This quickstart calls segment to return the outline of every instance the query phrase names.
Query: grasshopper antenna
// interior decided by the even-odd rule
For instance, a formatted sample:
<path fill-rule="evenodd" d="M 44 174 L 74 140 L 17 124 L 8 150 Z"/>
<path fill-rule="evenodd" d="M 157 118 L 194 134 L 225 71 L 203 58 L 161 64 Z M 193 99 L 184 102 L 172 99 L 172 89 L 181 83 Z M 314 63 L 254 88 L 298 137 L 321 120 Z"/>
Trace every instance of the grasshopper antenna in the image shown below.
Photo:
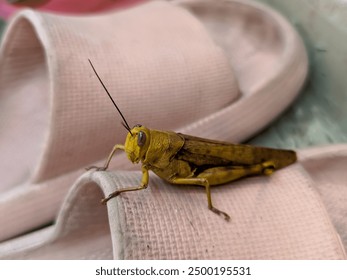
<path fill-rule="evenodd" d="M 113 104 L 116 108 L 123 120 L 122 124 L 129 133 L 133 136 L 133 135 L 129 126 L 124 116 L 117 105 L 107 89 L 100 77 L 96 71 L 90 59 L 88 59 L 89 62 L 95 74 L 106 92 Z"/>

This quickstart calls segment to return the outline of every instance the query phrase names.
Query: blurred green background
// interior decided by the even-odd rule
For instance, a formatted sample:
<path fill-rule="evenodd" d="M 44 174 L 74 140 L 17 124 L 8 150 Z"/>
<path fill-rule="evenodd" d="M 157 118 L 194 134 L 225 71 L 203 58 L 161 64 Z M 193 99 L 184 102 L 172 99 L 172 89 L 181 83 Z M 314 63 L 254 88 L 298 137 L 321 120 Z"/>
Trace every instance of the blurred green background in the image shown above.
<path fill-rule="evenodd" d="M 0 20 L 0 35 L 2 35 L 5 24 L 5 23 L 1 18 Z"/>
<path fill-rule="evenodd" d="M 346 97 L 347 81 L 346 77 L 347 61 L 347 2 L 334 0 L 293 0 L 289 1 L 275 0 L 258 0 L 273 7 L 285 16 L 299 32 L 305 42 L 310 60 L 310 73 L 306 86 L 297 100 L 280 118 L 258 136 L 251 140 L 252 143 L 281 147 L 293 147 L 297 148 L 335 143 L 347 142 L 347 112 L 346 108 L 347 102 Z"/>
<path fill-rule="evenodd" d="M 347 142 L 347 112 L 346 107 L 347 103 L 346 96 L 347 80 L 346 76 L 347 60 L 347 2 L 335 0 L 293 0 L 289 1 L 277 0 L 257 0 L 273 7 L 285 16 L 299 32 L 305 42 L 308 51 L 310 62 L 310 74 L 305 87 L 296 102 L 264 131 L 249 141 L 253 144 L 285 148 L 300 148 L 325 144 Z M 0 34 L 3 30 L 4 22 L 0 21 Z"/>

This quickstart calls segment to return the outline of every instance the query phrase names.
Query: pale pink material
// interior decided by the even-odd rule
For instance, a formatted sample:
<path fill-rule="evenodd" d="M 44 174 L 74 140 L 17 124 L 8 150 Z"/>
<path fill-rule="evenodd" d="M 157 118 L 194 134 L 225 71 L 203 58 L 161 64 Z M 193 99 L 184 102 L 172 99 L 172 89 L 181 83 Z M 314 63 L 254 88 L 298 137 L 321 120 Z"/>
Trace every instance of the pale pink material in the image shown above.
<path fill-rule="evenodd" d="M 50 200 L 44 195 L 58 195 L 51 189 L 52 194 L 44 191 L 40 186 L 75 171 L 75 179 L 83 168 L 106 156 L 115 143 L 122 143 L 127 131 L 122 127 L 120 117 L 100 85 L 88 62 L 90 58 L 131 125 L 141 123 L 160 129 L 173 129 L 184 126 L 213 113 L 234 102 L 240 95 L 227 56 L 213 41 L 198 20 L 184 10 L 163 2 L 154 2 L 131 10 L 107 15 L 88 17 L 66 17 L 28 11 L 21 13 L 12 21 L 4 38 L 1 56 L 0 91 L 2 98 L 0 105 L 1 119 L 7 119 L 1 125 L 1 130 L 7 132 L 0 149 L 7 161 L 1 161 L 2 190 L 4 203 L 0 205 L 2 217 L 7 223 L 9 218 L 8 211 L 16 213 L 25 197 L 12 194 L 18 192 L 31 196 L 31 203 L 38 206 L 24 210 L 40 213 L 35 217 L 47 219 L 47 213 L 40 208 Z M 14 229 L 7 227 L 1 240 L 20 230 L 27 230 L 32 220 L 25 219 Z M 44 193 L 38 195 L 30 194 L 33 188 Z M 61 201 L 62 197 L 58 196 L 54 201 Z"/>
<path fill-rule="evenodd" d="M 151 176 L 150 188 L 144 191 L 124 194 L 120 198 L 111 200 L 107 206 L 108 216 L 105 207 L 101 207 L 96 199 L 104 196 L 100 189 L 107 193 L 121 187 L 138 184 L 141 172 L 89 172 L 80 177 L 70 191 L 58 217 L 56 225 L 1 244 L 0 249 L 0 257 L 15 259 L 78 259 L 82 258 L 97 259 L 285 259 L 345 259 L 346 255 L 343 244 L 347 245 L 347 223 L 344 217 L 336 213 L 332 208 L 346 212 L 347 191 L 343 167 L 347 160 L 347 145 L 341 145 L 299 152 L 299 163 L 282 170 L 269 177 L 255 177 L 212 189 L 214 204 L 232 215 L 232 221 L 228 223 L 207 209 L 205 191 L 201 188 L 169 185 L 155 176 Z M 338 168 L 330 168 L 325 164 L 330 160 L 336 159 Z M 327 192 L 329 196 L 320 197 L 319 192 Z M 327 178 L 333 178 L 327 186 Z M 337 233 L 336 228 L 342 237 L 342 241 Z"/>
<path fill-rule="evenodd" d="M 28 1 L 16 4 L 17 5 L 11 4 L 4 0 L 0 0 L 0 17 L 7 19 L 14 13 L 19 10 L 25 7 L 29 7 L 36 8 L 43 11 L 51 11 L 61 13 L 66 13 L 77 14 L 98 12 L 113 9 L 125 8 L 144 1 L 146 0 L 87 0 L 49 0 L 45 1 L 43 0 L 37 5 L 35 3 L 39 1 Z"/>
<path fill-rule="evenodd" d="M 120 118 L 100 86 L 87 61 L 90 58 L 131 125 L 139 123 L 155 128 L 170 129 L 210 138 L 234 141 L 244 140 L 265 126 L 291 103 L 299 91 L 307 72 L 307 58 L 302 42 L 290 25 L 274 11 L 250 1 L 232 0 L 225 1 L 187 1 L 154 2 L 120 13 L 89 17 L 65 17 L 27 11 L 20 14 L 11 22 L 1 50 L 0 131 L 6 131 L 6 137 L 0 137 L 0 155 L 7 153 L 1 162 L 0 177 L 7 181 L 0 186 L 0 224 L 7 226 L 0 231 L 2 241 L 50 221 L 56 213 L 62 198 L 66 195 L 55 225 L 0 244 L 0 258 L 51 258 L 190 259 L 194 258 L 219 259 L 248 259 L 267 258 L 290 259 L 341 259 L 346 257 L 344 249 L 346 225 L 335 211 L 325 207 L 314 186 L 324 186 L 322 178 L 331 173 L 331 169 L 314 169 L 325 160 L 325 154 L 312 158 L 309 154 L 299 163 L 280 171 L 269 177 L 257 177 L 214 188 L 212 195 L 215 206 L 231 214 L 232 220 L 229 224 L 207 209 L 206 195 L 202 188 L 169 185 L 152 175 L 149 188 L 140 192 L 128 193 L 110 201 L 107 207 L 99 206 L 99 198 L 115 189 L 138 184 L 141 172 L 126 171 L 85 173 L 73 184 L 85 167 L 107 156 L 114 143 L 122 143 L 126 132 L 120 124 Z M 118 155 L 112 163 L 117 169 L 128 168 L 124 155 Z M 333 185 L 343 186 L 343 172 L 337 172 Z M 324 203 L 332 204 L 334 196 L 323 197 Z M 342 153 L 347 147 L 338 147 L 333 151 Z M 328 214 L 342 237 L 342 243 Z"/>

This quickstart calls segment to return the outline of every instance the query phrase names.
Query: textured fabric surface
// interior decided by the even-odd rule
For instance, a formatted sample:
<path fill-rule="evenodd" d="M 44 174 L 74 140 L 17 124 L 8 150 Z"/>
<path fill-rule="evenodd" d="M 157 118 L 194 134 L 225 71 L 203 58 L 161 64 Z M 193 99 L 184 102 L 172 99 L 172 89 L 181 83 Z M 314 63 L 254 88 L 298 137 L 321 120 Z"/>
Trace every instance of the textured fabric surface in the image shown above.
<path fill-rule="evenodd" d="M 28 81 L 19 78 L 29 75 L 42 79 L 41 83 L 30 79 L 30 86 L 36 85 L 41 90 L 32 90 L 40 93 L 40 98 L 47 98 L 41 106 L 48 111 L 37 117 L 45 123 L 47 133 L 43 147 L 35 143 L 40 152 L 34 152 L 41 156 L 32 176 L 36 182 L 51 178 L 78 167 L 85 163 L 100 159 L 101 155 L 106 153 L 115 141 L 122 141 L 125 132 L 120 123 L 115 121 L 116 113 L 88 64 L 88 58 L 94 61 L 110 91 L 117 95 L 115 97 L 130 123 L 149 122 L 154 126 L 160 126 L 160 116 L 175 117 L 175 125 L 178 127 L 224 107 L 236 99 L 238 95 L 231 69 L 223 53 L 213 42 L 197 20 L 188 16 L 185 11 L 172 7 L 168 7 L 163 3 L 156 3 L 113 15 L 87 18 L 65 17 L 29 12 L 20 15 L 13 21 L 9 31 L 4 39 L 2 74 L 3 95 L 8 95 L 9 87 L 13 82 L 20 88 L 17 92 L 29 94 L 26 88 Z M 41 67 L 36 71 L 43 71 L 45 75 L 26 70 L 24 66 L 30 67 L 35 63 Z M 142 112 L 151 111 L 153 102 L 157 107 L 156 114 L 144 117 Z M 34 151 L 25 146 L 17 154 Z M 176 113 L 177 102 L 183 111 L 180 115 Z M 34 28 L 38 29 L 40 37 L 33 36 Z M 66 46 L 67 42 L 75 44 L 74 50 Z M 80 32 L 87 29 L 91 32 L 87 36 Z M 12 129 L 17 128 L 15 124 L 6 124 Z M 35 139 L 35 142 L 41 143 L 43 139 Z M 40 106 L 36 101 L 32 106 Z M 102 45 L 104 52 L 99 52 Z M 122 131 L 115 136 L 115 131 Z M 130 98 L 131 102 L 123 103 Z M 7 52 L 16 53 L 11 56 Z M 25 65 L 17 66 L 19 62 Z M 186 103 L 181 101 L 186 97 Z M 105 29 L 101 34 L 100 29 Z"/>
<path fill-rule="evenodd" d="M 104 158 L 114 144 L 123 142 L 125 131 L 121 125 L 118 116 L 91 70 L 86 59 L 91 58 L 130 123 L 141 123 L 159 129 L 173 129 L 199 136 L 232 141 L 240 141 L 252 135 L 267 124 L 293 100 L 303 82 L 307 69 L 307 59 L 301 41 L 285 20 L 272 11 L 252 3 L 235 1 L 228 1 L 225 7 L 219 3 L 209 6 L 207 1 L 201 1 L 202 11 L 196 9 L 196 2 L 178 2 L 186 9 L 180 9 L 166 3 L 153 3 L 120 13 L 91 17 L 66 17 L 35 13 L 28 11 L 18 15 L 10 24 L 5 35 L 1 51 L 1 129 L 7 132 L 0 146 L 0 150 L 6 160 L 1 162 L 2 191 L 2 219 L 8 223 L 9 211 L 16 214 L 11 220 L 20 220 L 24 223 L 14 223 L 7 227 L 2 240 L 48 222 L 54 217 L 64 193 L 85 167 L 98 159 Z M 59 191 L 53 190 L 47 191 L 39 186 L 48 185 L 45 181 L 61 182 L 59 176 L 67 177 L 72 181 L 56 184 Z M 29 201 L 32 206 L 29 211 L 36 219 L 23 219 L 21 201 Z M 260 28 L 253 37 L 252 14 L 256 19 Z M 124 158 L 115 161 L 117 169 L 126 169 Z M 54 196 L 51 211 L 42 211 Z M 242 18 L 234 15 L 236 8 L 243 11 Z M 266 71 L 258 66 L 265 64 L 273 66 Z M 234 16 L 226 17 L 222 15 L 227 11 Z M 270 99 L 277 105 L 266 106 Z M 192 11 L 197 18 L 192 17 L 186 10 Z M 246 50 L 257 49 L 250 54 Z M 251 25 L 247 30 L 243 25 Z M 250 70 L 253 78 L 249 79 Z M 209 13 L 204 12 L 207 6 Z"/>
<path fill-rule="evenodd" d="M 1 129 L 10 131 L 0 147 L 8 152 L 5 172 L 1 176 L 8 181 L 2 185 L 0 222 L 8 225 L 6 231 L 1 231 L 2 239 L 13 237 L 53 219 L 71 183 L 83 172 L 82 168 L 105 156 L 115 143 L 123 143 L 125 134 L 118 117 L 89 66 L 86 59 L 91 59 L 131 125 L 139 123 L 158 129 L 174 129 L 194 135 L 223 140 L 241 141 L 263 128 L 295 98 L 305 78 L 307 70 L 307 58 L 301 41 L 288 23 L 280 16 L 267 8 L 249 1 L 187 1 L 172 4 L 156 2 L 119 13 L 90 17 L 65 17 L 27 11 L 17 16 L 8 28 L 1 51 L 1 82 L 2 114 L 11 120 L 11 126 L 3 121 Z M 107 208 L 99 205 L 99 198 L 109 193 L 115 189 L 138 184 L 140 172 L 90 172 L 81 176 L 67 194 L 55 225 L 2 243 L 0 247 L 1 258 L 117 258 L 121 259 L 172 258 L 243 258 L 336 259 L 345 258 L 343 246 L 315 189 L 315 177 L 298 163 L 267 178 L 257 177 L 213 189 L 213 204 L 232 215 L 232 222 L 228 223 L 208 210 L 204 189 L 169 185 L 152 175 L 150 188 L 145 191 L 126 194 L 109 202 Z M 121 169 L 127 168 L 124 156 L 116 156 L 112 166 Z M 31 102 L 15 107 L 16 101 L 31 96 Z M 334 226 L 342 220 L 329 210 Z M 23 141 L 21 127 L 29 127 L 28 136 Z M 18 114 L 8 109 L 13 107 L 18 108 Z M 340 223 L 339 233 L 344 231 L 344 225 Z M 7 172 L 16 168 L 16 173 Z"/>
<path fill-rule="evenodd" d="M 13 192 L 15 188 L 26 189 L 32 204 L 37 206 L 38 220 L 42 213 L 41 205 L 45 205 L 49 198 L 30 191 L 32 184 L 40 184 L 89 165 L 107 154 L 115 142 L 122 142 L 126 132 L 120 123 L 118 114 L 107 97 L 89 65 L 88 58 L 92 60 L 131 124 L 143 122 L 158 128 L 172 128 L 179 127 L 219 110 L 237 99 L 239 92 L 228 60 L 220 48 L 216 46 L 199 22 L 185 11 L 159 2 L 115 14 L 92 17 L 66 17 L 35 13 L 28 11 L 18 15 L 10 24 L 2 45 L 0 77 L 1 107 L 1 129 L 7 132 L 0 147 L 6 160 L 1 161 L 2 190 Z M 7 197 L 16 198 L 11 194 L 6 194 L 1 217 L 7 220 L 10 205 L 17 205 L 22 209 L 18 200 L 10 201 Z M 17 225 L 22 229 L 26 228 L 26 223 Z M 54 200 L 61 201 L 61 196 Z"/>
<path fill-rule="evenodd" d="M 347 209 L 346 205 L 347 197 L 347 189 L 346 187 L 347 175 L 345 171 L 345 167 L 347 163 L 347 152 L 346 145 L 340 145 L 335 145 L 323 147 L 317 147 L 308 149 L 299 153 L 299 157 L 303 162 L 303 166 L 315 182 L 314 186 L 318 191 L 333 223 L 340 236 L 345 248 L 347 248 L 347 226 L 346 215 Z"/>
<path fill-rule="evenodd" d="M 150 187 L 142 191 L 124 194 L 108 203 L 108 221 L 105 206 L 101 206 L 96 199 L 104 196 L 101 190 L 106 194 L 119 188 L 138 184 L 141 174 L 137 172 L 90 172 L 83 175 L 75 184 L 70 191 L 58 217 L 56 225 L 42 233 L 40 242 L 34 243 L 35 236 L 3 243 L 0 247 L 0 255 L 4 258 L 81 258 L 102 259 L 106 258 L 133 259 L 342 259 L 346 258 L 343 246 L 329 217 L 326 209 L 317 190 L 324 190 L 326 186 L 321 178 L 329 177 L 331 170 L 324 168 L 317 168 L 325 163 L 328 158 L 339 153 L 345 161 L 347 157 L 347 146 L 338 146 L 312 151 L 301 151 L 299 163 L 280 171 L 269 177 L 256 177 L 213 188 L 212 193 L 215 205 L 231 214 L 233 220 L 229 223 L 207 209 L 204 188 L 168 185 L 156 176 L 151 176 Z M 340 171 L 334 182 L 330 182 L 329 191 L 339 193 L 345 197 L 347 193 L 341 193 L 338 187 L 344 179 Z M 335 200 L 335 206 L 345 211 L 346 207 L 342 197 L 340 202 Z M 346 231 L 347 226 L 345 222 L 339 227 L 342 232 Z M 22 244 L 21 249 L 16 252 L 16 242 Z M 332 217 L 339 217 L 328 209 Z M 91 245 L 83 246 L 87 242 Z"/>

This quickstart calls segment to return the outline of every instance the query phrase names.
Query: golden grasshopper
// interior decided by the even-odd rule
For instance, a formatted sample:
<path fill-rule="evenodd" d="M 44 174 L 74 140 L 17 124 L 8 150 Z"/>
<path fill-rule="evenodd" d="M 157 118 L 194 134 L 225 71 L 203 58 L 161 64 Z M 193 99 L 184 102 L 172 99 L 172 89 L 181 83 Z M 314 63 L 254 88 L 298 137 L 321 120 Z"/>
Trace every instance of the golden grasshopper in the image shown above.
<path fill-rule="evenodd" d="M 124 150 L 129 160 L 133 163 L 142 163 L 142 179 L 140 185 L 135 187 L 130 187 L 118 190 L 112 193 L 101 201 L 105 205 L 107 201 L 123 192 L 135 191 L 144 189 L 148 186 L 149 178 L 149 169 L 161 178 L 173 184 L 196 185 L 205 187 L 207 197 L 208 207 L 213 212 L 223 216 L 226 220 L 230 219 L 229 215 L 213 206 L 211 196 L 210 186 L 222 184 L 236 180 L 244 177 L 258 175 L 270 175 L 275 171 L 296 162 L 296 152 L 289 150 L 284 150 L 238 144 L 233 144 L 225 142 L 205 139 L 173 132 L 169 131 L 162 131 L 151 129 L 141 125 L 136 125 L 131 129 L 123 115 L 100 78 L 89 59 L 90 64 L 103 87 L 124 121 L 123 125 L 128 131 L 127 137 L 124 145 L 116 144 L 109 155 L 103 167 L 92 166 L 87 169 L 106 170 L 116 150 Z"/>

